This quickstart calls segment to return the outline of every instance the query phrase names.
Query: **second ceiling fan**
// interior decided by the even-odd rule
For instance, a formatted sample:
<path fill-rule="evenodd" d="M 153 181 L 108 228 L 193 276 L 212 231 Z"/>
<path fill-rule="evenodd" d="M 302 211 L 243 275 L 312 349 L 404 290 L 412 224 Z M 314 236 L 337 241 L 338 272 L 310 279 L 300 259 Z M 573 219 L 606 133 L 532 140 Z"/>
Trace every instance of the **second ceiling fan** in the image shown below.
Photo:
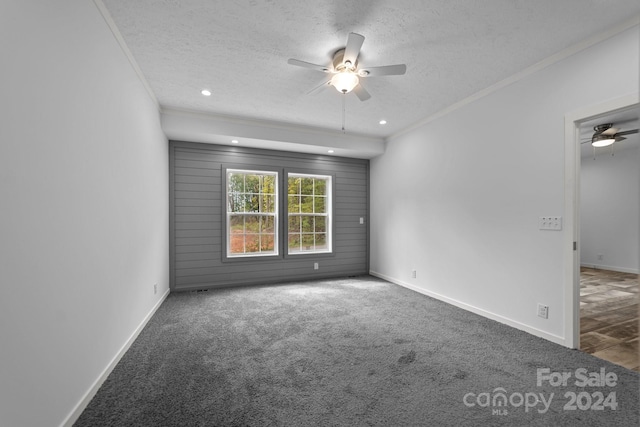
<path fill-rule="evenodd" d="M 406 64 L 401 64 L 364 68 L 359 68 L 358 57 L 365 38 L 359 34 L 351 32 L 348 37 L 346 47 L 335 52 L 332 62 L 329 66 L 323 66 L 295 59 L 289 59 L 288 64 L 303 67 L 333 75 L 324 80 L 321 84 L 309 91 L 309 93 L 314 93 L 328 86 L 333 86 L 340 92 L 344 94 L 353 91 L 360 100 L 364 101 L 368 100 L 371 96 L 367 90 L 360 84 L 360 78 L 395 75 L 402 75 L 406 73 Z"/>

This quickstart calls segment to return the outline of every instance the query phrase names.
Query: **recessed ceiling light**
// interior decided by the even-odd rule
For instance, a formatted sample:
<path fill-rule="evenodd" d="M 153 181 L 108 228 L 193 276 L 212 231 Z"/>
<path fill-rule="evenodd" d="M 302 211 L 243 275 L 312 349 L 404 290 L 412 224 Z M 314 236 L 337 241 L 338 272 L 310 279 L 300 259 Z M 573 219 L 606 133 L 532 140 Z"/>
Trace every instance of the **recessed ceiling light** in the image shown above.
<path fill-rule="evenodd" d="M 334 153 L 334 150 L 328 150 L 328 153 Z"/>
<path fill-rule="evenodd" d="M 235 139 L 231 141 L 233 144 L 237 144 L 240 142 L 236 139 Z"/>
<path fill-rule="evenodd" d="M 383 119 L 384 120 L 380 120 L 379 123 L 380 125 L 384 125 L 387 124 L 387 121 Z"/>
<path fill-rule="evenodd" d="M 206 96 L 210 96 L 212 94 L 211 91 L 207 90 L 208 89 L 203 89 L 201 92 L 202 95 Z"/>

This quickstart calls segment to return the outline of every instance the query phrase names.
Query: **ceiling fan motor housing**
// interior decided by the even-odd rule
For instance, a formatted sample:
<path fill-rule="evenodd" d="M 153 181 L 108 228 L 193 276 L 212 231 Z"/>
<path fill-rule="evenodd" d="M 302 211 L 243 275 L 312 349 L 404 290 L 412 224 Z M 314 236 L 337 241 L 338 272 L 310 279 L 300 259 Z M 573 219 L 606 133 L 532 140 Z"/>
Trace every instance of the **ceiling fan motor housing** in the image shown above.
<path fill-rule="evenodd" d="M 597 133 L 601 133 L 611 128 L 614 125 L 611 123 L 606 123 L 608 124 L 603 124 L 594 126 L 594 131 Z"/>
<path fill-rule="evenodd" d="M 357 59 L 354 64 L 349 63 L 345 64 L 344 59 L 345 47 L 335 52 L 332 63 L 335 71 L 340 72 L 347 70 L 353 72 L 357 69 Z"/>

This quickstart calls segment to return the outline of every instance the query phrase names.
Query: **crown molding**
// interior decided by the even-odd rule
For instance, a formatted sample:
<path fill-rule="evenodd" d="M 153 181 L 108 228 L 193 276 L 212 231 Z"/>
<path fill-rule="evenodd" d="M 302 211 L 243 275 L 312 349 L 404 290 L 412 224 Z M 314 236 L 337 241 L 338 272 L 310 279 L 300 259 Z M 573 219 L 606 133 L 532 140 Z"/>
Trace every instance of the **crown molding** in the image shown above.
<path fill-rule="evenodd" d="M 531 75 L 563 60 L 575 54 L 625 31 L 636 26 L 640 25 L 640 15 L 637 15 L 632 18 L 623 22 L 616 26 L 587 38 L 582 41 L 540 61 L 533 65 L 476 93 L 457 102 L 393 134 L 386 138 L 387 143 L 400 136 L 445 116 L 501 89 L 526 78 Z"/>
<path fill-rule="evenodd" d="M 160 105 L 152 89 L 139 66 L 128 47 L 124 39 L 111 15 L 102 1 L 103 0 L 93 0 L 96 6 L 123 52 L 134 70 L 149 96 L 159 110 L 160 110 Z"/>

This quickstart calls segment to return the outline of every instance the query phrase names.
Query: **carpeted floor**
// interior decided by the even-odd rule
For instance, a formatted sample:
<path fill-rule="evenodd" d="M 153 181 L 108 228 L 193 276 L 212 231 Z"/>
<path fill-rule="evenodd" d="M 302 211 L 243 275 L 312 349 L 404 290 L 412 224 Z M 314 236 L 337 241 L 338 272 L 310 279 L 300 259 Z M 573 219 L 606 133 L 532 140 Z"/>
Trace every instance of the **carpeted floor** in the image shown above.
<path fill-rule="evenodd" d="M 171 294 L 131 347 L 78 420 L 75 426 L 448 426 L 529 425 L 550 426 L 639 426 L 639 374 L 576 350 L 571 350 L 389 283 L 368 276 L 349 279 Z"/>

